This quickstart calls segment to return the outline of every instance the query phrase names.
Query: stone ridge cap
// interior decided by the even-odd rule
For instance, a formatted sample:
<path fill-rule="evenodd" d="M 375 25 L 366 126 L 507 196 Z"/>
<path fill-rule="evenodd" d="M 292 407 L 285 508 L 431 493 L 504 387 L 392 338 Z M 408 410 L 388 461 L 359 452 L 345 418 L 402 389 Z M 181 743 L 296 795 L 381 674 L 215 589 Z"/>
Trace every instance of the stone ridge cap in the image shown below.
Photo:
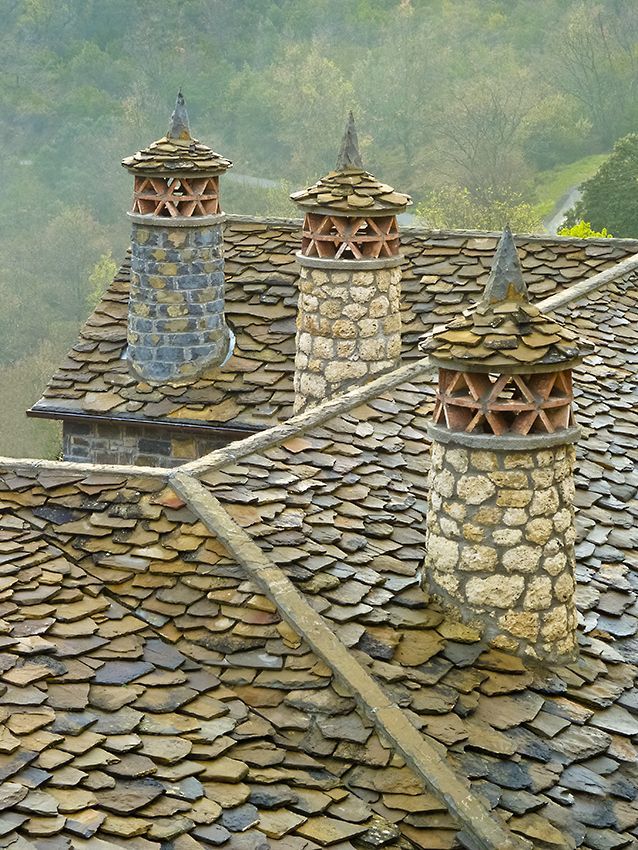
<path fill-rule="evenodd" d="M 97 472 L 106 474 L 123 475 L 128 477 L 139 476 L 149 476 L 167 480 L 171 472 L 171 468 L 136 466 L 125 464 L 109 464 L 83 463 L 59 460 L 24 458 L 17 458 L 0 456 L 0 474 L 8 469 L 12 471 L 24 470 L 25 472 L 54 471 L 62 473 L 68 472 L 72 474 L 81 473 L 84 477 Z"/>
<path fill-rule="evenodd" d="M 227 225 L 234 222 L 241 223 L 250 223 L 270 225 L 276 225 L 289 226 L 301 229 L 303 218 L 275 217 L 265 217 L 231 213 L 225 212 L 224 214 L 226 218 L 225 223 Z"/>
<path fill-rule="evenodd" d="M 625 246 L 629 248 L 638 248 L 638 238 L 621 237 L 615 238 L 581 238 L 548 234 L 528 233 L 514 233 L 515 241 L 522 241 L 526 243 L 551 244 L 570 244 L 578 247 L 595 246 Z M 462 237 L 475 238 L 488 238 L 498 241 L 502 235 L 502 231 L 490 231 L 466 229 L 433 229 L 423 225 L 416 224 L 412 225 L 399 225 L 400 232 L 413 236 L 422 236 L 432 238 Z"/>
<path fill-rule="evenodd" d="M 180 471 L 196 476 L 201 475 L 247 456 L 281 443 L 329 420 L 348 412 L 355 407 L 403 384 L 434 371 L 435 367 L 431 364 L 428 357 L 423 357 L 402 365 L 396 369 L 360 386 L 354 387 L 344 394 L 325 401 L 320 404 L 292 417 L 285 422 L 223 448 L 214 450 L 208 455 L 179 467 Z"/>
<path fill-rule="evenodd" d="M 456 819 L 463 831 L 472 838 L 472 846 L 479 850 L 532 850 L 531 843 L 516 835 L 470 791 L 468 783 L 447 764 L 445 757 L 415 726 L 333 632 L 322 616 L 314 610 L 305 597 L 292 583 L 278 566 L 268 558 L 247 532 L 237 525 L 220 503 L 204 485 L 181 467 L 169 475 L 169 485 L 185 502 L 188 507 L 221 542 L 273 603 L 281 617 L 307 642 L 320 659 L 326 663 L 340 683 L 350 691 L 360 709 L 373 724 L 378 733 L 393 745 L 425 787 L 437 796 Z"/>

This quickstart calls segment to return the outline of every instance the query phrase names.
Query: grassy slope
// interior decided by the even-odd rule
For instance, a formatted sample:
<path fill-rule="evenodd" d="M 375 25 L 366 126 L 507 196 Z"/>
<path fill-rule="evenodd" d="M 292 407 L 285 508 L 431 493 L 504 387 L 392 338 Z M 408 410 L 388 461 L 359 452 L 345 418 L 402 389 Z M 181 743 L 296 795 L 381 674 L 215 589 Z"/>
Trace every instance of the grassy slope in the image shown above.
<path fill-rule="evenodd" d="M 608 154 L 599 154 L 589 156 L 568 164 L 538 174 L 534 185 L 537 201 L 534 208 L 543 221 L 550 217 L 562 199 L 572 187 L 577 186 L 595 173 L 608 156 Z"/>

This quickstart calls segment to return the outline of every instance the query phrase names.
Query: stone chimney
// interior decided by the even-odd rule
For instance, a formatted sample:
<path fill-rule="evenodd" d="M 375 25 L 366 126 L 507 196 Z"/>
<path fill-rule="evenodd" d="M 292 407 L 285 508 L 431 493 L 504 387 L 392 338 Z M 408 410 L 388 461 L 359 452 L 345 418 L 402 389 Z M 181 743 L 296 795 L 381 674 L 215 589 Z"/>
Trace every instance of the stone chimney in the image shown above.
<path fill-rule="evenodd" d="M 538 662 L 565 661 L 577 654 L 574 565 L 574 443 L 579 433 L 572 414 L 572 368 L 592 347 L 555 321 L 529 302 L 512 234 L 507 228 L 501 238 L 482 300 L 421 344 L 438 368 L 438 392 L 430 433 L 432 441 L 432 463 L 427 522 L 425 573 L 426 588 L 463 622 L 476 625 L 493 645 Z"/>
<path fill-rule="evenodd" d="M 291 197 L 305 212 L 301 251 L 297 256 L 301 269 L 299 287 L 294 385 L 295 391 L 295 412 L 300 412 L 398 365 L 401 352 L 400 287 L 402 258 L 399 253 L 399 234 L 396 216 L 411 202 L 409 197 L 378 181 L 363 168 L 353 117 L 350 113 L 335 169 L 310 188 L 294 193 Z"/>
<path fill-rule="evenodd" d="M 121 163 L 134 175 L 134 202 L 129 216 L 132 222 L 131 255 L 131 278 L 128 325 L 128 355 L 132 368 L 139 377 L 151 384 L 184 384 L 192 382 L 207 368 L 221 365 L 232 351 L 232 334 L 225 322 L 224 305 L 223 217 L 219 200 L 219 176 L 232 165 L 229 161 L 192 137 L 183 96 L 179 91 L 170 129 L 163 137 Z"/>

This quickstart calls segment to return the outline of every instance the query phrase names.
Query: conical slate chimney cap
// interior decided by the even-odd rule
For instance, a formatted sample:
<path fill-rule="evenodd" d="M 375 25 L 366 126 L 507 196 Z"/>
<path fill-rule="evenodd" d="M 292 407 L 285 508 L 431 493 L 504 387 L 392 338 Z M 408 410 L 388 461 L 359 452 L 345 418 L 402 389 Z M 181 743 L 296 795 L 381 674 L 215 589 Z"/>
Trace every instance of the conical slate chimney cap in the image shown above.
<path fill-rule="evenodd" d="M 177 95 L 175 107 L 171 117 L 171 125 L 166 135 L 122 161 L 122 165 L 132 172 L 147 175 L 186 174 L 199 176 L 216 175 L 222 173 L 232 166 L 232 162 L 191 136 L 188 115 L 183 95 L 180 89 Z"/>
<path fill-rule="evenodd" d="M 335 168 L 336 172 L 352 169 L 364 169 L 359 150 L 357 133 L 352 110 L 350 110 L 341 144 Z"/>
<path fill-rule="evenodd" d="M 185 102 L 182 92 L 179 90 L 177 95 L 175 107 L 171 117 L 171 124 L 167 134 L 167 138 L 172 139 L 176 139 L 187 140 L 191 138 L 188 114 L 186 109 Z"/>
<path fill-rule="evenodd" d="M 305 209 L 345 216 L 376 216 L 395 215 L 404 211 L 406 206 L 412 202 L 408 195 L 395 191 L 392 186 L 382 183 L 364 169 L 359 151 L 357 134 L 352 111 L 350 111 L 341 144 L 335 169 L 312 186 L 291 194 L 291 199 Z"/>
<path fill-rule="evenodd" d="M 555 371 L 571 367 L 594 348 L 590 343 L 552 317 L 541 312 L 538 307 L 530 303 L 512 233 L 508 225 L 504 231 L 495 253 L 492 268 L 481 300 L 448 323 L 446 327 L 423 340 L 419 347 L 430 354 L 433 364 L 443 368 L 506 374 Z"/>
<path fill-rule="evenodd" d="M 514 238 L 508 224 L 504 230 L 495 253 L 490 274 L 483 294 L 482 301 L 491 304 L 507 301 L 519 300 L 524 301 L 529 301 L 528 291 L 524 281 Z"/>

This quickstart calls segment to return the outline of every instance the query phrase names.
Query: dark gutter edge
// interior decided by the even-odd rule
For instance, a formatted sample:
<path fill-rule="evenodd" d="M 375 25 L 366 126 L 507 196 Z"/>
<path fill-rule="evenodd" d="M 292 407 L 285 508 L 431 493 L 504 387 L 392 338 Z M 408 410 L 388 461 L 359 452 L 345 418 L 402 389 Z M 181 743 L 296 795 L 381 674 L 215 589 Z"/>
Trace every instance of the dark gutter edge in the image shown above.
<path fill-rule="evenodd" d="M 240 439 L 268 430 L 268 426 L 240 426 L 228 427 L 221 425 L 211 425 L 206 423 L 188 422 L 181 420 L 158 420 L 141 417 L 99 415 L 51 408 L 39 408 L 35 405 L 26 411 L 27 417 L 55 420 L 134 426 L 155 428 L 186 433 L 222 434 L 229 437 L 233 436 Z"/>

